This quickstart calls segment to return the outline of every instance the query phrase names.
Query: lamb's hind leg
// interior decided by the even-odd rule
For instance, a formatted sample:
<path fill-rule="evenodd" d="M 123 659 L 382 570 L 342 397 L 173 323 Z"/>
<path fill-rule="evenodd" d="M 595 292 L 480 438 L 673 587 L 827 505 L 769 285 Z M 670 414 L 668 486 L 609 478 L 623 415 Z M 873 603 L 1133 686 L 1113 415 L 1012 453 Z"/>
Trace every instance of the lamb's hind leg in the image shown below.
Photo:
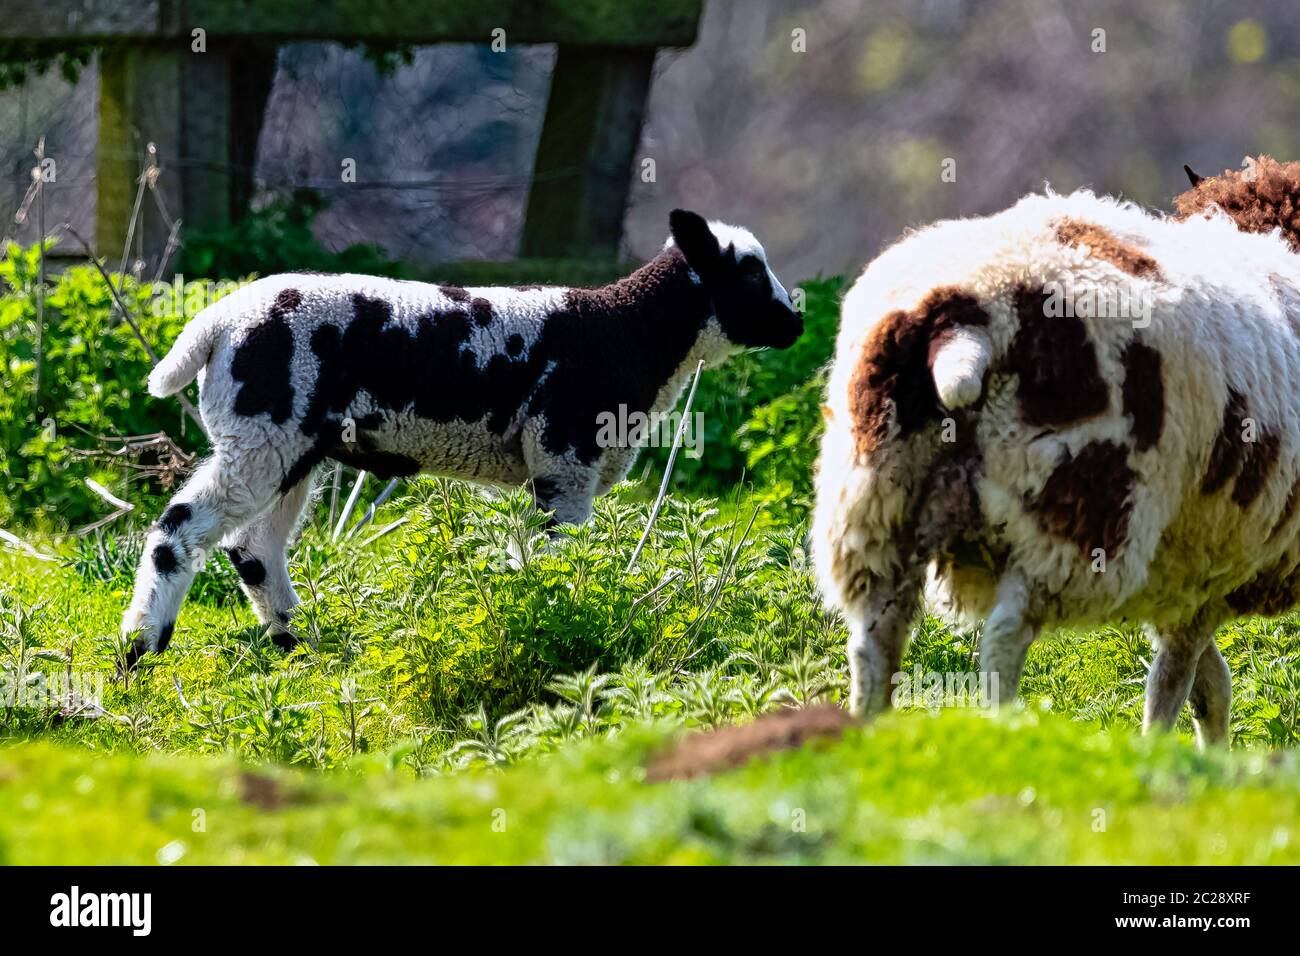
<path fill-rule="evenodd" d="M 1211 640 L 1202 652 L 1198 660 L 1189 700 L 1191 705 L 1197 741 L 1201 748 L 1226 741 L 1228 737 L 1231 700 L 1231 674 L 1228 666 L 1216 644 Z"/>
<path fill-rule="evenodd" d="M 258 620 L 272 627 L 272 637 L 276 645 L 288 651 L 298 642 L 288 626 L 292 610 L 300 603 L 289 577 L 287 547 L 310 496 L 311 480 L 310 476 L 277 498 L 271 506 L 251 522 L 228 537 L 223 543 L 227 554 L 241 579 L 243 589 L 248 596 Z"/>
<path fill-rule="evenodd" d="M 850 673 L 850 709 L 855 715 L 869 716 L 889 708 L 894 677 L 898 673 L 912 623 L 918 609 L 921 576 L 914 570 L 904 569 L 886 576 L 876 576 L 870 584 L 866 606 L 860 613 L 849 615 L 850 633 L 847 650 Z"/>
<path fill-rule="evenodd" d="M 179 608 L 194 577 L 220 539 L 233 528 L 249 521 L 268 505 L 275 493 L 275 482 L 264 473 L 245 477 L 248 472 L 223 460 L 221 453 L 203 462 L 176 495 L 149 534 L 136 576 L 133 598 L 122 619 L 122 634 L 136 634 L 125 663 L 131 668 L 145 652 L 165 650 L 171 638 Z"/>
<path fill-rule="evenodd" d="M 991 683 L 995 682 L 997 701 L 1001 704 L 1013 703 L 1018 695 L 1020 680 L 1027 652 L 1038 632 L 1038 624 L 1033 610 L 1030 586 L 1022 572 L 1014 569 L 1006 571 L 998 583 L 993 609 L 985 623 L 980 645 L 980 659 L 981 669 Z"/>
<path fill-rule="evenodd" d="M 1161 631 L 1148 630 L 1156 654 L 1147 677 L 1143 729 L 1144 733 L 1154 728 L 1167 729 L 1173 726 L 1192 689 L 1198 670 L 1199 661 L 1213 645 L 1213 629 L 1195 622 L 1185 626 Z M 1213 659 L 1206 662 L 1206 686 L 1209 690 L 1215 678 Z"/>

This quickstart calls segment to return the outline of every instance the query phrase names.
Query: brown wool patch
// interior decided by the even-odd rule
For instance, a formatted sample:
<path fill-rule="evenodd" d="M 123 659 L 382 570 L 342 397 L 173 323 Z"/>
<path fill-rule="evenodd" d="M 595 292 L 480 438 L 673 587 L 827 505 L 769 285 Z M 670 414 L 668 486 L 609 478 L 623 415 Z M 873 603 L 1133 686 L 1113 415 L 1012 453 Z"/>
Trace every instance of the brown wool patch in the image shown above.
<path fill-rule="evenodd" d="M 1051 316 L 1046 311 L 1048 293 L 1021 287 L 1014 297 L 1019 326 L 1008 354 L 1008 366 L 1019 378 L 1017 394 L 1024 419 L 1032 425 L 1053 426 L 1068 424 L 1104 413 L 1109 406 L 1109 391 L 1101 376 L 1095 350 L 1082 320 L 1074 315 Z"/>
<path fill-rule="evenodd" d="M 1274 434 L 1262 430 L 1255 441 L 1246 443 L 1241 469 L 1231 495 L 1233 502 L 1243 509 L 1248 508 L 1262 492 L 1268 479 L 1275 467 L 1280 454 L 1280 437 Z"/>
<path fill-rule="evenodd" d="M 440 287 L 441 292 L 449 299 L 454 302 L 465 302 L 469 300 L 470 296 L 466 289 L 460 286 L 454 285 L 444 285 Z"/>
<path fill-rule="evenodd" d="M 711 775 L 742 766 L 754 759 L 779 751 L 799 747 L 812 740 L 837 738 L 857 722 L 845 711 L 835 706 L 823 705 L 796 710 L 786 709 L 761 716 L 752 723 L 687 734 L 672 746 L 653 755 L 647 765 L 646 782 L 659 782 Z"/>
<path fill-rule="evenodd" d="M 1127 463 L 1127 447 L 1110 441 L 1096 441 L 1084 446 L 1076 456 L 1067 459 L 1055 468 L 1039 492 L 1026 502 L 1027 509 L 1038 516 L 1042 528 L 1050 534 L 1076 544 L 1086 557 L 1099 547 L 1112 559 L 1125 540 L 1132 505 L 1131 494 L 1136 476 Z"/>
<path fill-rule="evenodd" d="M 1260 155 L 1251 168 L 1225 171 L 1221 176 L 1207 177 L 1197 185 L 1175 198 L 1176 219 L 1185 219 L 1217 206 L 1235 222 L 1242 231 L 1254 233 L 1267 233 L 1278 227 L 1293 251 L 1300 251 L 1300 163 L 1280 163 L 1268 156 Z"/>
<path fill-rule="evenodd" d="M 1157 444 L 1162 433 L 1164 420 L 1164 395 L 1160 352 L 1136 340 L 1126 347 L 1122 359 L 1125 374 L 1122 389 L 1123 412 L 1132 417 L 1135 446 L 1138 451 L 1148 450 Z"/>
<path fill-rule="evenodd" d="M 1062 244 L 1073 247 L 1087 246 L 1092 257 L 1103 259 L 1126 273 L 1139 278 L 1158 278 L 1161 273 L 1156 260 L 1136 247 L 1122 241 L 1101 226 L 1080 220 L 1066 218 L 1057 222 L 1056 237 Z"/>
<path fill-rule="evenodd" d="M 1238 614 L 1255 614 L 1271 617 L 1284 613 L 1297 603 L 1297 579 L 1295 574 L 1282 575 L 1275 569 L 1262 573 L 1249 582 L 1226 595 L 1224 600 Z"/>
<path fill-rule="evenodd" d="M 941 416 L 942 409 L 929 368 L 939 345 L 960 326 L 987 326 L 990 318 L 973 297 L 951 286 L 932 290 L 917 307 L 909 311 L 897 310 L 885 316 L 872 331 L 849 384 L 849 403 L 858 454 L 867 455 L 886 441 L 892 417 L 905 437 Z"/>

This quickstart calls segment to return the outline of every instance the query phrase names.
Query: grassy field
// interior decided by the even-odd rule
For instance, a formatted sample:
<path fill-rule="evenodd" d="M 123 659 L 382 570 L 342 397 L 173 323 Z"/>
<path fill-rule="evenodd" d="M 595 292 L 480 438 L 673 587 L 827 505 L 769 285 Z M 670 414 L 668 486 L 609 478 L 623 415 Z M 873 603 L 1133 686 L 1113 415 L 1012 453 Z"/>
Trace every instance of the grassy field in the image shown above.
<path fill-rule="evenodd" d="M 1185 714 L 1177 736 L 1137 738 L 1150 645 L 1134 627 L 1045 636 L 1031 650 L 1022 689 L 1028 710 L 1006 714 L 916 706 L 840 738 L 847 676 L 844 622 L 824 611 L 808 566 L 805 539 L 824 365 L 834 336 L 840 282 L 806 282 L 808 333 L 788 352 L 749 353 L 704 377 L 695 406 L 705 412 L 704 455 L 679 458 L 674 488 L 634 569 L 628 568 L 666 452 L 647 452 L 643 478 L 599 500 L 592 521 L 548 539 L 525 494 L 494 495 L 451 480 L 413 479 L 355 536 L 335 541 L 320 501 L 293 550 L 292 575 L 304 600 L 292 625 L 311 640 L 286 655 L 256 625 L 225 559 L 210 560 L 182 610 L 170 649 L 128 676 L 116 667 L 126 649 L 118 630 L 148 524 L 166 495 L 158 481 L 127 480 L 119 462 L 84 455 L 88 435 L 175 431 L 176 407 L 142 398 L 148 358 L 112 314 L 98 275 L 70 268 L 51 293 L 45 400 L 60 412 L 51 430 L 32 400 L 35 251 L 12 248 L 0 262 L 0 340 L 13 354 L 0 368 L 0 523 L 54 560 L 0 550 L 0 859 L 8 863 L 486 861 L 1294 862 L 1300 801 L 1300 618 L 1243 620 L 1218 634 L 1234 675 L 1231 753 L 1195 754 Z M 977 637 L 926 619 L 916 629 L 903 671 L 923 675 L 977 672 Z M 84 478 L 95 478 L 138 506 L 131 515 L 83 536 L 68 533 L 105 513 Z M 662 752 L 682 733 L 688 741 L 668 764 L 699 771 L 694 780 L 659 780 Z M 177 334 L 182 316 L 152 316 L 145 330 L 160 343 Z M 772 744 L 805 739 L 805 748 L 768 755 Z M 127 284 L 141 304 L 149 291 Z"/>
<path fill-rule="evenodd" d="M 593 523 L 543 547 L 521 497 L 490 497 L 449 481 L 421 480 L 377 517 L 376 526 L 404 515 L 406 524 L 371 544 L 336 544 L 313 525 L 295 554 L 294 575 L 307 597 L 296 624 L 319 642 L 285 655 L 260 633 L 223 563 L 201 575 L 170 650 L 128 680 L 115 672 L 116 627 L 135 560 L 131 538 L 87 542 L 55 564 L 11 556 L 0 558 L 0 639 L 6 672 L 55 690 L 68 670 L 103 680 L 103 711 L 91 715 L 16 707 L 0 714 L 0 858 L 8 862 L 670 862 L 763 860 L 794 862 L 1296 862 L 1300 857 L 1300 771 L 1296 755 L 1300 634 L 1293 619 L 1244 621 L 1219 635 L 1236 677 L 1232 753 L 1196 754 L 1186 733 L 1149 740 L 1136 736 L 1148 645 L 1136 630 L 1048 636 L 1030 652 L 1024 710 L 990 717 L 978 711 L 908 709 L 871 726 L 766 757 L 761 745 L 748 766 L 709 768 L 693 781 L 646 782 L 645 763 L 677 735 L 746 723 L 761 715 L 843 703 L 843 628 L 815 599 L 798 532 L 753 515 L 752 503 L 670 499 L 636 571 L 623 569 L 648 508 L 633 488 L 604 500 Z M 943 672 L 973 670 L 975 638 L 927 620 L 919 628 L 904 667 Z M 511 539 L 525 542 L 523 563 L 505 554 Z"/>
<path fill-rule="evenodd" d="M 1198 754 L 1177 739 L 1139 739 L 1126 729 L 1107 733 L 1057 716 L 1025 713 L 990 718 L 949 711 L 941 715 L 903 714 L 715 776 L 682 781 L 646 782 L 645 762 L 672 734 L 665 726 L 636 726 L 611 739 L 585 741 L 500 771 L 474 770 L 413 781 L 371 767 L 333 775 L 248 767 L 231 758 L 104 755 L 45 743 L 0 749 L 0 860 L 10 863 L 493 863 L 1153 863 L 1300 863 L 1300 764 L 1293 753 Z"/>

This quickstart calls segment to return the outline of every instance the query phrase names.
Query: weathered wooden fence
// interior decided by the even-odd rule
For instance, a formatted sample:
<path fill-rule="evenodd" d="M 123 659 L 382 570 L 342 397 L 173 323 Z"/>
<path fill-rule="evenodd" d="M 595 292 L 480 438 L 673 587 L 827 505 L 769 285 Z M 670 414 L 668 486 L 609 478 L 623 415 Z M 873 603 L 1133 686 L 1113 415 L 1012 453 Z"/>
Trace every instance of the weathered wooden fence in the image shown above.
<path fill-rule="evenodd" d="M 250 196 L 257 143 L 280 42 L 308 40 L 418 45 L 452 42 L 559 45 L 530 191 L 521 247 L 524 258 L 614 259 L 617 250 L 656 49 L 693 43 L 704 0 L 247 0 L 0 0 L 0 38 L 52 44 L 93 44 L 101 49 L 96 244 L 102 254 L 114 253 L 130 221 L 146 143 L 155 142 L 165 173 L 158 182 L 165 207 L 188 226 L 218 227 L 243 213 Z M 144 258 L 156 259 L 168 236 L 156 210 L 148 209 L 143 224 Z"/>

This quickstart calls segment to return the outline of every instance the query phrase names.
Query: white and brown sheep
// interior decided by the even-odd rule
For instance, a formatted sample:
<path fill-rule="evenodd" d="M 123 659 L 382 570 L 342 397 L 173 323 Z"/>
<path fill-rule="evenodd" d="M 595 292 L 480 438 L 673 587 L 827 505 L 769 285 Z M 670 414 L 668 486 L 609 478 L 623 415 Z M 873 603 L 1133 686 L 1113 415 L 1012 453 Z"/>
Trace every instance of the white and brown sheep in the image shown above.
<path fill-rule="evenodd" d="M 1178 199 L 1172 219 L 1087 192 L 1028 196 L 996 216 L 938 223 L 907 236 L 873 260 L 846 295 L 824 412 L 828 421 L 818 466 L 813 548 L 823 593 L 848 618 L 852 708 L 868 713 L 884 709 L 923 592 L 937 609 L 966 624 L 982 619 L 980 670 L 997 675 L 1002 700 L 1015 699 L 1026 651 L 1042 628 L 1141 621 L 1158 647 L 1147 681 L 1144 727 L 1172 725 L 1189 696 L 1199 741 L 1221 741 L 1228 733 L 1231 674 L 1213 639 L 1217 626 L 1241 614 L 1279 614 L 1300 598 L 1300 214 L 1300 164 L 1281 165 L 1263 156 L 1246 170 L 1200 181 Z"/>
<path fill-rule="evenodd" d="M 802 332 L 802 319 L 767 263 L 763 248 L 748 231 L 677 209 L 670 217 L 670 237 L 661 254 L 628 277 L 599 289 L 527 286 L 471 289 L 354 275 L 291 274 L 264 278 L 215 303 L 193 319 L 149 378 L 152 395 L 170 396 L 200 374 L 200 411 L 214 448 L 151 529 L 122 628 L 135 638 L 127 660 L 167 648 L 184 594 L 212 548 L 221 543 L 234 563 L 260 620 L 276 629 L 280 643 L 293 642 L 287 626 L 297 599 L 289 579 L 285 548 L 307 500 L 314 466 L 329 457 L 385 477 L 430 472 L 505 486 L 530 484 L 538 506 L 562 523 L 586 520 L 594 500 L 627 474 L 639 449 L 631 442 L 609 448 L 600 438 L 602 416 L 622 408 L 631 413 L 663 413 L 672 407 L 701 359 L 711 366 L 746 347 L 789 347 Z"/>

